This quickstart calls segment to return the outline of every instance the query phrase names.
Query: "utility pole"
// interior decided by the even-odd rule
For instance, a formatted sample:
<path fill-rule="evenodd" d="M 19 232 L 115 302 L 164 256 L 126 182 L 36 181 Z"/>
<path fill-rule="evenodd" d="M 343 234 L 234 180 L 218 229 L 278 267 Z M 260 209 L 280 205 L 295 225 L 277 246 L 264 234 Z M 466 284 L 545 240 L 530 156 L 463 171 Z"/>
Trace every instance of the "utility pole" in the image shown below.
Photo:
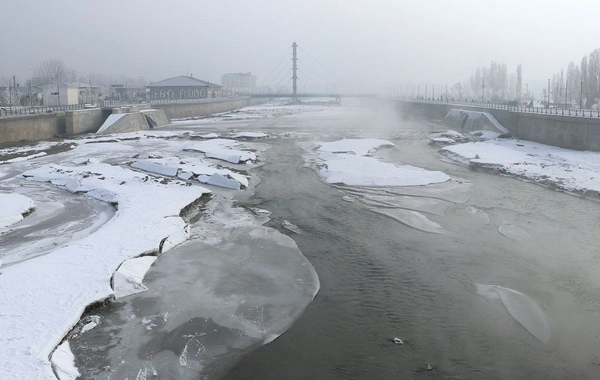
<path fill-rule="evenodd" d="M 297 100 L 297 50 L 297 46 L 296 42 L 293 42 L 293 59 L 292 57 L 293 63 L 293 78 L 292 76 L 293 84 L 293 101 L 296 102 Z"/>

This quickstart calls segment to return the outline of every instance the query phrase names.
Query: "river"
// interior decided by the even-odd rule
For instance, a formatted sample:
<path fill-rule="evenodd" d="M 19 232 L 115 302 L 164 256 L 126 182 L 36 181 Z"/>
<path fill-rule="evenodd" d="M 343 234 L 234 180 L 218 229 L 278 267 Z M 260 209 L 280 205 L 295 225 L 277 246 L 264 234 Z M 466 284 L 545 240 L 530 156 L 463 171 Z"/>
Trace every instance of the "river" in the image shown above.
<path fill-rule="evenodd" d="M 240 347 L 239 338 L 246 339 L 244 348 L 219 356 L 209 370 L 198 369 L 211 378 L 236 379 L 393 379 L 416 378 L 469 379 L 595 379 L 600 371 L 600 235 L 600 205 L 597 201 L 560 192 L 511 177 L 465 167 L 448 161 L 428 144 L 429 133 L 449 129 L 437 121 L 402 120 L 393 110 L 370 105 L 352 104 L 343 107 L 291 116 L 174 126 L 168 129 L 209 132 L 264 131 L 272 137 L 261 142 L 270 146 L 263 157 L 264 165 L 251 171 L 258 183 L 253 193 L 238 197 L 239 205 L 271 211 L 267 225 L 292 239 L 319 275 L 320 291 L 306 309 L 285 305 L 296 320 L 287 331 L 265 346 L 249 340 L 239 329 L 216 327 L 210 308 L 220 311 L 219 302 L 206 305 L 186 301 L 198 299 L 193 289 L 209 260 L 177 262 L 177 255 L 199 250 L 193 239 L 170 252 L 171 258 L 159 259 L 145 281 L 151 290 L 128 305 L 117 302 L 112 305 L 114 323 L 131 324 L 150 340 L 144 349 L 131 354 L 141 360 L 150 352 L 173 351 L 172 364 L 183 347 L 167 331 L 155 337 L 137 309 L 154 308 L 159 292 L 188 309 L 177 331 L 196 328 L 212 334 L 212 343 Z M 319 176 L 310 156 L 313 141 L 335 141 L 344 138 L 378 138 L 392 140 L 394 148 L 381 148 L 375 155 L 385 161 L 441 171 L 453 177 L 447 183 L 415 187 L 371 188 L 327 185 Z M 96 329 L 97 344 L 114 348 L 119 342 L 139 340 L 120 332 L 120 338 L 102 339 L 106 330 Z M 80 364 L 94 347 L 82 345 L 74 350 Z M 289 251 L 290 277 L 301 263 L 294 251 Z M 256 251 L 260 244 L 249 242 L 243 233 L 237 243 Z M 170 284 L 178 281 L 186 284 L 178 294 L 169 295 Z M 281 227 L 285 220 L 297 226 L 300 234 Z M 91 358 L 91 366 L 106 368 L 106 361 Z M 277 250 L 268 249 L 264 263 L 275 259 Z M 223 272 L 226 282 L 235 278 L 236 272 Z M 194 349 L 205 352 L 199 340 Z M 110 308 L 102 312 L 111 321 Z M 168 319 L 157 311 L 156 318 Z M 260 241 L 261 248 L 271 243 Z M 188 271 L 193 281 L 186 281 Z"/>

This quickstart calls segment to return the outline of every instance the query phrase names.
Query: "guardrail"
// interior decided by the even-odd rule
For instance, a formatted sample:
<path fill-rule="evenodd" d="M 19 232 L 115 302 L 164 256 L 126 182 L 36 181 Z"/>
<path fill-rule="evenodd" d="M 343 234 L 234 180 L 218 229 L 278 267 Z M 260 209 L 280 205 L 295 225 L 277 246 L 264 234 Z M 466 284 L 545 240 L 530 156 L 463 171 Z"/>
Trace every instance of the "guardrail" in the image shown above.
<path fill-rule="evenodd" d="M 422 103 L 441 104 L 453 105 L 466 107 L 470 107 L 494 109 L 500 109 L 513 112 L 543 114 L 551 116 L 579 117 L 596 118 L 600 118 L 600 110 L 596 109 L 582 109 L 574 108 L 535 106 L 524 106 L 518 105 L 516 106 L 505 104 L 478 102 L 463 102 L 449 101 L 445 99 L 438 100 L 432 99 L 427 99 L 408 97 L 392 97 L 392 99 L 396 99 Z"/>
<path fill-rule="evenodd" d="M 47 114 L 57 112 L 62 112 L 70 110 L 77 110 L 89 108 L 96 108 L 96 105 L 82 104 L 73 104 L 75 105 L 53 106 L 0 106 L 0 117 L 13 116 L 24 115 Z"/>

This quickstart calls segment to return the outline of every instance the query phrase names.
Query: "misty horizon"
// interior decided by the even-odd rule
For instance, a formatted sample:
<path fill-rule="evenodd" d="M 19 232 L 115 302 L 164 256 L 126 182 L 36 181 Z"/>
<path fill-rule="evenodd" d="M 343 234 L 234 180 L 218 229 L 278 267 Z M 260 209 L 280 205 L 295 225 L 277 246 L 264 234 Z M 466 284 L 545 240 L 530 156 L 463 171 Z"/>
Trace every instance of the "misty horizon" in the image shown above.
<path fill-rule="evenodd" d="M 48 59 L 60 59 L 84 78 L 99 75 L 113 76 L 115 84 L 121 77 L 142 77 L 149 83 L 181 75 L 189 75 L 218 84 L 223 74 L 231 72 L 252 72 L 262 83 L 295 41 L 299 46 L 299 64 L 323 69 L 309 58 L 314 57 L 334 74 L 324 70 L 316 73 L 330 83 L 347 91 L 406 91 L 409 84 L 449 85 L 469 79 L 478 68 L 489 66 L 492 61 L 506 64 L 509 73 L 513 73 L 519 63 L 523 66 L 523 83 L 529 83 L 531 92 L 541 90 L 548 78 L 599 47 L 591 37 L 594 28 L 581 22 L 580 12 L 569 12 L 574 9 L 585 9 L 586 18 L 593 16 L 592 1 L 579 1 L 576 6 L 563 3 L 534 1 L 525 3 L 510 1 L 492 5 L 474 1 L 447 2 L 431 1 L 332 1 L 324 3 L 263 0 L 256 2 L 223 1 L 218 3 L 178 0 L 167 3 L 131 1 L 123 3 L 111 0 L 100 3 L 26 1 L 4 4 L 4 30 L 16 31 L 3 34 L 4 59 L 0 61 L 0 77 L 15 78 L 22 83 L 31 77 L 35 66 Z M 300 75 L 300 86 L 319 88 L 323 83 L 312 84 L 309 71 Z M 18 31 L 25 18 L 32 31 Z"/>

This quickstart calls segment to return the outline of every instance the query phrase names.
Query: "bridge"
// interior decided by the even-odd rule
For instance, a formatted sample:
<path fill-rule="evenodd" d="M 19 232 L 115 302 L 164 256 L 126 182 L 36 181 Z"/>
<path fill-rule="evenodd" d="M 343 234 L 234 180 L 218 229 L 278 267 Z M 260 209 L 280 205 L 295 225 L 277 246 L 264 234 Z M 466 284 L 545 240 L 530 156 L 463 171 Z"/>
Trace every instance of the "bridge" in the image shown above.
<path fill-rule="evenodd" d="M 269 93 L 264 93 L 250 94 L 254 98 L 275 98 L 288 97 L 295 101 L 299 98 L 318 97 L 326 97 L 335 98 L 339 104 L 341 101 L 341 93 L 328 93 L 329 87 L 339 90 L 332 82 L 324 78 L 317 71 L 312 69 L 306 61 L 304 66 L 316 76 L 320 78 L 321 82 L 315 80 L 305 72 L 298 67 L 298 49 L 302 50 L 305 54 L 340 80 L 341 78 L 305 51 L 299 47 L 299 45 L 294 41 L 290 48 L 271 72 L 257 88 L 265 86 L 270 88 L 271 84 L 278 80 L 275 85 L 275 89 L 281 88 L 280 85 L 285 79 L 287 74 L 291 72 L 291 76 L 287 82 L 281 87 L 285 88 L 292 82 L 292 93 L 283 93 L 280 91 Z M 298 72 L 308 79 L 319 86 L 324 87 L 324 93 L 298 93 L 298 81 L 300 78 Z M 291 48 L 292 50 L 292 58 L 276 75 L 272 77 L 281 64 L 285 59 Z M 289 65 L 291 61 L 292 68 L 286 72 L 286 69 Z M 270 78 L 271 80 L 267 83 Z"/>

